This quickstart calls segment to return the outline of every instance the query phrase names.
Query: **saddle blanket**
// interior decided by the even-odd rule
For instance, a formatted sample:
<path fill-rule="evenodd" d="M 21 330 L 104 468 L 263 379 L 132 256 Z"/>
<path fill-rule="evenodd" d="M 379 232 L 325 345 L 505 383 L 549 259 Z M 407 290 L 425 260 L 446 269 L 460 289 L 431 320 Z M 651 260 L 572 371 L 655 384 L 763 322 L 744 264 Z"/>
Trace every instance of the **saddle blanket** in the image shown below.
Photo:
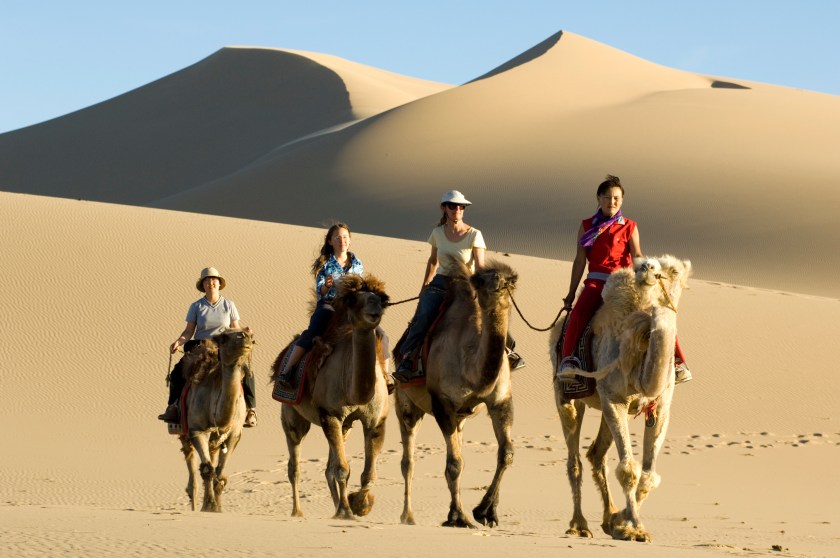
<path fill-rule="evenodd" d="M 292 377 L 290 382 L 291 388 L 285 389 L 281 386 L 279 382 L 275 382 L 272 394 L 272 398 L 277 401 L 291 405 L 298 405 L 302 399 L 307 373 L 307 365 L 310 359 L 311 353 L 306 353 L 293 372 Z"/>

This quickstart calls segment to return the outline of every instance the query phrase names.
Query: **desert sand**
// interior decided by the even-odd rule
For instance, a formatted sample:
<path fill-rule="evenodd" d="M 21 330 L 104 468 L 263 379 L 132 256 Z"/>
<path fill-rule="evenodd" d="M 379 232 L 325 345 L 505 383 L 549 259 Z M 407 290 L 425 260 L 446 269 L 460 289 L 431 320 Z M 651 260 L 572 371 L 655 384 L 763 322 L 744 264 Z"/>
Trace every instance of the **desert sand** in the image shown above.
<path fill-rule="evenodd" d="M 835 219 L 824 209 L 837 200 L 836 173 L 840 98 L 766 85 L 688 74 L 650 64 L 573 34 L 563 34 L 495 71 L 459 88 L 421 82 L 329 57 L 262 49 L 229 48 L 165 80 L 73 115 L 0 136 L 0 233 L 8 303 L 2 317 L 0 392 L 6 443 L 0 466 L 0 556 L 295 555 L 395 556 L 460 555 L 716 556 L 721 555 L 836 556 L 840 530 L 836 509 L 840 487 L 831 474 L 840 454 L 833 344 L 840 335 Z M 571 513 L 565 447 L 553 397 L 547 333 L 531 330 L 517 314 L 510 323 L 528 367 L 513 373 L 515 459 L 502 484 L 499 527 L 462 530 L 443 529 L 449 501 L 444 475 L 444 444 L 434 421 L 427 417 L 419 435 L 413 495 L 417 526 L 400 525 L 403 489 L 398 428 L 390 416 L 371 515 L 352 521 L 337 521 L 325 481 L 326 443 L 316 428 L 303 443 L 303 519 L 292 518 L 286 444 L 268 382 L 269 366 L 279 350 L 305 326 L 311 285 L 308 269 L 330 220 L 346 220 L 354 231 L 352 249 L 396 301 L 416 296 L 428 251 L 425 238 L 438 217 L 437 198 L 443 190 L 459 186 L 474 203 L 465 219 L 483 231 L 491 258 L 503 260 L 520 274 L 515 299 L 530 323 L 545 328 L 559 311 L 568 282 L 576 223 L 594 211 L 594 189 L 607 171 L 619 174 L 629 189 L 624 212 L 640 222 L 646 254 L 669 252 L 694 261 L 695 273 L 680 303 L 679 331 L 695 380 L 677 387 L 670 430 L 657 467 L 663 482 L 641 508 L 652 544 L 616 541 L 598 530 L 590 540 L 565 536 Z M 168 346 L 180 332 L 200 269 L 217 266 L 246 324 L 255 330 L 259 426 L 247 430 L 229 465 L 230 480 L 220 515 L 187 511 L 186 473 L 178 441 L 155 416 L 165 407 Z M 462 494 L 466 511 L 476 505 L 495 468 L 495 441 L 485 412 L 465 425 Z M 311 103 L 289 127 L 271 125 L 245 87 L 222 90 L 213 64 L 260 89 L 272 75 L 277 93 L 296 83 L 298 98 L 277 100 L 276 119 L 284 120 L 292 103 Z M 147 120 L 171 122 L 180 116 L 181 137 L 150 124 L 135 142 L 103 141 Z M 388 307 L 382 325 L 393 340 L 399 336 L 415 308 L 410 303 Z M 600 502 L 586 472 L 583 507 L 593 528 L 600 518 Z M 168 104 L 201 85 L 211 90 L 191 112 Z M 361 470 L 361 433 L 349 435 L 353 487 Z M 201 120 L 214 102 L 240 103 L 242 113 Z M 599 73 L 593 59 L 613 69 L 602 95 L 590 95 Z M 232 136 L 211 153 L 196 138 Z M 313 72 L 337 83 L 332 93 L 320 81 L 296 82 Z M 589 411 L 584 445 L 594 434 L 600 413 Z M 187 146 L 169 166 L 160 160 L 180 142 Z M 625 137 L 632 122 L 646 137 Z M 783 134 L 753 133 L 783 125 Z M 640 419 L 631 424 L 636 438 L 644 429 Z M 720 112 L 732 125 L 720 134 Z M 75 151 L 55 149 L 76 138 Z"/>

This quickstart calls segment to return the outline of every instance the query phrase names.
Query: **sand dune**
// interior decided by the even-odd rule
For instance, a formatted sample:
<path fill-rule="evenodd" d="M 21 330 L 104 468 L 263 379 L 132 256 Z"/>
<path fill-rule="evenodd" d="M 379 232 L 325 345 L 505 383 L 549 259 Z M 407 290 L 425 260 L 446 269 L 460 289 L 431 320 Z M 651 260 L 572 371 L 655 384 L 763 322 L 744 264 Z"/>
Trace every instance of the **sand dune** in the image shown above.
<path fill-rule="evenodd" d="M 830 208 L 840 204 L 840 188 L 835 187 L 840 163 L 834 153 L 840 143 L 840 98 L 735 79 L 697 75 L 660 66 L 571 33 L 558 33 L 517 58 L 458 88 L 421 82 L 325 55 L 247 48 L 226 48 L 193 66 L 121 97 L 53 121 L 0 136 L 0 177 L 4 190 L 143 205 L 313 226 L 344 213 L 348 205 L 372 209 L 354 214 L 358 231 L 422 241 L 433 218 L 438 193 L 456 186 L 476 202 L 471 212 L 495 240 L 494 249 L 570 260 L 579 220 L 594 210 L 593 189 L 607 172 L 620 175 L 628 189 L 626 213 L 640 222 L 645 251 L 670 252 L 694 259 L 697 277 L 825 296 L 838 296 L 838 235 Z"/>
<path fill-rule="evenodd" d="M 840 536 L 833 513 L 838 486 L 801 470 L 837 460 L 840 430 L 834 410 L 839 395 L 829 352 L 840 332 L 840 304 L 837 300 L 694 279 L 681 302 L 680 333 L 697 379 L 678 389 L 668 442 L 658 465 L 664 482 L 644 506 L 646 524 L 656 538 L 653 546 L 614 542 L 600 532 L 592 542 L 563 537 L 572 507 L 565 478 L 565 450 L 549 384 L 548 334 L 533 332 L 515 315 L 511 324 L 528 366 L 514 374 L 516 460 L 502 487 L 502 526 L 469 533 L 438 528 L 447 511 L 443 443 L 434 421 L 428 419 L 421 430 L 414 490 L 418 527 L 399 526 L 402 494 L 398 429 L 391 416 L 380 466 L 373 514 L 352 524 L 331 520 L 331 500 L 323 478 L 327 446 L 316 428 L 303 445 L 304 521 L 290 519 L 291 499 L 285 468 L 287 455 L 276 405 L 264 380 L 276 351 L 304 326 L 309 284 L 306 267 L 323 235 L 320 229 L 186 213 L 0 192 L 0 220 L 8 299 L 0 348 L 0 391 L 8 395 L 0 415 L 9 428 L 0 474 L 0 551 L 4 556 L 57 555 L 83 546 L 93 556 L 167 554 L 203 555 L 220 546 L 260 556 L 280 552 L 287 543 L 296 555 L 309 556 L 331 548 L 348 555 L 422 556 L 430 549 L 463 553 L 555 555 L 558 550 L 583 549 L 595 556 L 611 554 L 670 556 L 768 551 L 774 543 L 790 549 L 789 555 L 830 556 Z M 245 323 L 256 329 L 259 427 L 248 431 L 232 460 L 224 519 L 186 512 L 186 472 L 177 442 L 155 418 L 165 401 L 166 345 L 181 330 L 187 305 L 198 296 L 193 285 L 197 271 L 208 263 L 219 267 L 229 281 L 225 294 L 237 302 Z M 423 243 L 356 233 L 353 246 L 368 268 L 382 277 L 395 301 L 414 296 L 427 251 Z M 569 263 L 493 252 L 520 273 L 517 302 L 534 325 L 547 326 L 561 303 L 556 281 L 568 277 Z M 484 412 L 466 424 L 463 493 L 466 508 L 474 506 L 495 462 L 495 441 Z M 414 310 L 410 303 L 389 308 L 382 326 L 397 337 Z M 361 469 L 361 433 L 349 436 L 354 484 Z M 584 508 L 593 524 L 599 516 L 597 496 L 587 481 Z M 593 436 L 598 414 L 592 412 L 585 436 Z M 138 306 L 150 321 L 132 319 Z"/>
<path fill-rule="evenodd" d="M 766 554 L 833 557 L 840 538 L 835 509 L 840 487 L 822 472 L 840 450 L 833 344 L 840 335 L 836 218 L 840 105 L 838 97 L 664 68 L 571 33 L 561 33 L 459 87 L 419 81 L 322 54 L 244 47 L 228 47 L 184 70 L 99 105 L 0 137 L 0 228 L 7 300 L 2 317 L 0 417 L 8 427 L 0 472 L 0 555 L 207 556 L 224 549 L 232 554 L 318 556 L 333 550 L 346 556 L 425 556 L 430 553 L 552 556 L 577 549 L 593 556 L 674 556 Z M 607 171 L 620 175 L 627 188 L 625 213 L 640 222 L 644 251 L 692 259 L 696 273 L 680 303 L 679 333 L 696 380 L 677 389 L 668 439 L 658 463 L 663 482 L 645 503 L 642 513 L 655 544 L 617 543 L 599 531 L 591 541 L 564 536 L 571 513 L 564 444 L 550 383 L 548 334 L 532 330 L 515 314 L 510 325 L 528 365 L 513 375 L 515 460 L 502 485 L 499 528 L 460 532 L 439 527 L 448 509 L 443 442 L 433 419 L 426 420 L 418 439 L 414 491 L 417 527 L 399 525 L 403 493 L 398 429 L 392 412 L 380 461 L 374 512 L 355 522 L 338 522 L 323 475 L 327 445 L 316 428 L 303 444 L 303 520 L 292 518 L 285 442 L 267 382 L 269 365 L 281 347 L 305 326 L 311 286 L 307 270 L 331 219 L 351 223 L 354 251 L 385 283 L 393 301 L 416 296 L 441 191 L 458 187 L 473 201 L 466 220 L 483 231 L 490 254 L 517 269 L 520 279 L 515 299 L 530 323 L 543 328 L 555 317 L 567 288 L 574 236 L 580 219 L 594 211 L 594 189 Z M 255 329 L 259 427 L 247 430 L 230 463 L 230 479 L 222 515 L 187 513 L 186 474 L 178 442 L 155 417 L 164 405 L 169 342 L 181 331 L 197 274 L 207 264 L 220 268 L 245 323 Z M 475 506 L 496 462 L 495 439 L 483 412 L 465 426 L 462 489 L 465 510 Z M 414 312 L 412 303 L 389 307 L 381 325 L 397 338 Z M 593 527 L 599 522 L 601 504 L 587 477 L 583 508 Z M 354 486 L 361 470 L 361 433 L 352 431 L 348 440 Z M 600 413 L 589 411 L 584 444 L 595 434 Z"/>

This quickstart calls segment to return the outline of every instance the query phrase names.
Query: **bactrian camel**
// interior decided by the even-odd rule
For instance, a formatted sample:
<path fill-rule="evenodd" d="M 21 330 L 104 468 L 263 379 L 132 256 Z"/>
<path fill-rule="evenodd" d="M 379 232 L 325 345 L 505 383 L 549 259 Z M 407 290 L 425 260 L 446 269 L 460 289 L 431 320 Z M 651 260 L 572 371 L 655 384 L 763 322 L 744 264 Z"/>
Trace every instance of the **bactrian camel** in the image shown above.
<path fill-rule="evenodd" d="M 574 510 L 567 534 L 584 537 L 593 536 L 581 509 L 582 464 L 579 450 L 581 427 L 586 405 L 602 411 L 600 429 L 587 454 L 594 480 L 603 501 L 602 530 L 614 538 L 622 540 L 649 541 L 650 537 L 639 516 L 642 501 L 660 484 L 660 476 L 656 471 L 656 460 L 664 442 L 669 420 L 674 387 L 674 357 L 678 303 L 691 269 L 691 263 L 668 255 L 656 258 L 638 258 L 632 268 L 618 270 L 610 275 L 602 292 L 603 304 L 593 318 L 593 356 L 597 372 L 579 374 L 597 379 L 596 394 L 583 399 L 566 400 L 559 379 L 554 380 L 556 402 L 568 451 L 567 472 L 572 491 Z M 607 478 L 606 453 L 615 440 L 619 457 L 616 474 L 625 496 L 625 509 L 618 511 L 612 501 Z M 641 465 L 634 458 L 627 417 L 644 412 L 649 418 L 645 423 Z M 555 347 L 562 328 L 562 322 L 554 328 L 550 348 L 554 370 L 557 366 Z"/>
<path fill-rule="evenodd" d="M 204 495 L 202 511 L 221 512 L 221 495 L 227 482 L 223 472 L 226 464 L 240 440 L 246 411 L 242 385 L 245 367 L 249 360 L 253 343 L 252 334 L 242 330 L 229 330 L 204 341 L 187 356 L 194 361 L 184 366 L 184 370 L 191 370 L 190 387 L 186 397 L 187 412 L 186 416 L 187 434 L 179 436 L 189 471 L 187 491 L 193 511 L 198 497 L 197 477 L 199 473 L 204 483 Z"/>
<path fill-rule="evenodd" d="M 314 364 L 309 370 L 301 402 L 295 406 L 284 403 L 280 414 L 289 452 L 288 474 L 293 496 L 292 516 L 303 517 L 299 494 L 299 470 L 300 446 L 312 424 L 321 425 L 329 446 L 329 454 L 325 475 L 336 509 L 334 518 L 351 519 L 368 514 L 375 500 L 371 490 L 376 478 L 376 461 L 383 445 L 389 398 L 384 374 L 386 356 L 380 339 L 375 334 L 388 300 L 383 283 L 369 273 L 364 276 L 344 275 L 337 284 L 337 296 L 333 303 L 335 312 L 327 331 L 322 338 L 317 338 L 311 354 Z M 355 421 L 361 422 L 365 443 L 365 459 L 360 491 L 347 495 L 350 470 L 345 453 L 345 440 Z M 278 356 L 273 366 L 272 381 L 276 376 L 291 343 Z"/>
<path fill-rule="evenodd" d="M 450 510 L 443 526 L 474 527 L 462 510 L 460 492 L 460 478 L 463 465 L 462 454 L 462 434 L 465 420 L 476 414 L 483 404 L 488 409 L 498 444 L 497 462 L 495 474 L 480 504 L 473 509 L 473 518 L 482 524 L 493 527 L 499 524 L 497 509 L 502 475 L 512 462 L 514 452 L 511 437 L 512 417 L 512 402 L 509 366 L 505 351 L 511 292 L 515 287 L 517 275 L 509 266 L 496 262 L 489 262 L 485 269 L 470 277 L 465 267 L 460 274 L 451 278 L 448 294 L 451 302 L 432 334 L 426 365 L 426 382 L 424 386 L 413 386 L 397 390 L 396 411 L 400 426 L 403 447 L 402 470 L 405 484 L 404 503 L 401 521 L 406 524 L 415 524 L 411 501 L 411 487 L 414 464 L 414 443 L 417 430 L 424 414 L 433 414 L 446 441 L 446 462 L 445 475 L 451 496 Z"/>

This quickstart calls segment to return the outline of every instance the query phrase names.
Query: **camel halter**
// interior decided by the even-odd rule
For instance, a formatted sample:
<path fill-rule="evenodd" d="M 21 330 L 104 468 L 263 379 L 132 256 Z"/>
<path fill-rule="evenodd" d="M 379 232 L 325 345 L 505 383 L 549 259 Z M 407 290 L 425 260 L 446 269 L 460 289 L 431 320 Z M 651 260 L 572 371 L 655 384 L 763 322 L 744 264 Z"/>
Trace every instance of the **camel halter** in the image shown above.
<path fill-rule="evenodd" d="M 670 309 L 674 311 L 675 315 L 677 313 L 677 309 L 673 303 L 671 298 L 661 278 L 661 276 L 657 276 L 657 279 L 662 291 L 665 296 L 667 305 Z"/>

